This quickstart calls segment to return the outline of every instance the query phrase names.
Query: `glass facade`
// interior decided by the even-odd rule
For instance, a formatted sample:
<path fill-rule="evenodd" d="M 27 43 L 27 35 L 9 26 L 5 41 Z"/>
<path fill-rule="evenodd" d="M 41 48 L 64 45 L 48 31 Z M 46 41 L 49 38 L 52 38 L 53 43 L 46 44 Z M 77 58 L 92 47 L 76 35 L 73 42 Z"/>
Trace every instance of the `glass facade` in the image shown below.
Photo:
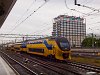
<path fill-rule="evenodd" d="M 86 26 L 85 19 L 79 17 L 71 16 L 63 15 L 61 15 L 56 18 L 54 18 L 53 28 L 53 32 L 52 35 L 55 36 L 61 36 L 65 37 L 69 40 L 72 47 L 75 47 L 73 46 L 77 47 L 81 47 L 81 43 L 85 37 L 86 35 Z"/>

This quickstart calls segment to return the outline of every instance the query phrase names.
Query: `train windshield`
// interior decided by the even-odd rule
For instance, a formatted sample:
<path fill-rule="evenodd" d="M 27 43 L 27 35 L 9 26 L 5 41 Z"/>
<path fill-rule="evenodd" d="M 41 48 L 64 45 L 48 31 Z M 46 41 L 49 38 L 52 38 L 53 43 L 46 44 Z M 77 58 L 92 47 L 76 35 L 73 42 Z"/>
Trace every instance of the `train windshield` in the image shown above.
<path fill-rule="evenodd" d="M 70 45 L 67 39 L 65 38 L 57 38 L 56 41 L 60 49 L 66 51 L 70 50 Z"/>
<path fill-rule="evenodd" d="M 61 49 L 64 50 L 69 48 L 69 43 L 67 42 L 60 42 Z"/>

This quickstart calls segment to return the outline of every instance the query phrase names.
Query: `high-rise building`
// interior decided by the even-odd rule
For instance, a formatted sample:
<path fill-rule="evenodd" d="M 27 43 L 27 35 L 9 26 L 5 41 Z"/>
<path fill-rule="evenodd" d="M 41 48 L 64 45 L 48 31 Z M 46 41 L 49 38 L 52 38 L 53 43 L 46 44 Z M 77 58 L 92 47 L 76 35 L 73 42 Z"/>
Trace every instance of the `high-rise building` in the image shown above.
<path fill-rule="evenodd" d="M 55 36 L 66 37 L 69 41 L 72 47 L 81 47 L 81 44 L 86 35 L 86 23 L 85 19 L 84 19 L 80 17 L 72 16 L 65 15 L 61 15 L 59 16 L 55 18 L 54 17 L 53 29 L 52 36 Z"/>

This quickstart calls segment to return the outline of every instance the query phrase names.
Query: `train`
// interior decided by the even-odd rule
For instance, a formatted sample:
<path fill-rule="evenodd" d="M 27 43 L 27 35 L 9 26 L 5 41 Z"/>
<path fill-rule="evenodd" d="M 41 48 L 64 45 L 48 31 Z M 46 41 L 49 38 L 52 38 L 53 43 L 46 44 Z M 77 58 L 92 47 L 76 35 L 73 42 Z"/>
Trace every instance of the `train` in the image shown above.
<path fill-rule="evenodd" d="M 21 42 L 13 44 L 11 48 L 10 46 L 11 50 L 25 52 L 32 54 L 38 55 L 50 58 L 54 58 L 60 60 L 70 60 L 71 58 L 71 49 L 69 41 L 65 38 L 63 37 L 52 37 L 48 38 L 45 38 L 32 40 L 28 40 Z"/>

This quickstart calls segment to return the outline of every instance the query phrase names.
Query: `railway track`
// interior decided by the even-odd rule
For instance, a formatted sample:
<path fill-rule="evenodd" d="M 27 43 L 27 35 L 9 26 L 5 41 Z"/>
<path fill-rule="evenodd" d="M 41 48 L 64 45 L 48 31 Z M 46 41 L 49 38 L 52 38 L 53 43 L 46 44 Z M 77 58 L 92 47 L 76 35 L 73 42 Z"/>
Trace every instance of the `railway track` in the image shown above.
<path fill-rule="evenodd" d="M 82 75 L 82 72 L 79 72 L 79 70 L 73 69 L 71 68 L 74 68 L 67 65 L 61 65 L 61 63 L 59 63 L 55 62 L 57 63 L 53 62 L 47 61 L 44 59 L 41 60 L 39 59 L 28 56 L 26 57 L 29 58 L 29 61 L 37 64 L 38 61 L 38 65 L 40 65 L 47 68 L 53 70 L 53 71 L 57 69 L 55 68 L 58 68 L 56 72 L 59 72 L 59 75 L 62 71 L 62 74 L 66 75 L 67 72 L 70 72 L 76 75 Z M 27 55 L 23 54 L 21 56 L 25 57 Z M 31 60 L 36 60 L 34 61 Z M 44 66 L 44 65 L 45 65 L 46 66 Z M 60 69 L 60 70 L 59 71 L 59 69 Z"/>
<path fill-rule="evenodd" d="M 0 51 L 1 52 L 1 56 L 6 62 L 10 64 L 10 67 L 13 67 L 13 70 L 16 71 L 16 75 L 39 75 L 33 71 L 21 63 L 11 57 L 5 53 Z M 19 69 L 20 69 L 20 70 L 19 71 Z"/>
<path fill-rule="evenodd" d="M 72 62 L 72 61 L 65 61 L 65 62 L 68 62 L 66 64 L 68 64 L 68 65 L 60 64 L 60 63 L 52 63 L 52 62 L 46 61 L 46 62 L 44 62 L 42 61 L 42 64 L 46 65 L 45 64 L 48 64 L 48 65 L 57 67 L 57 68 L 60 68 L 64 70 L 67 70 L 73 73 L 75 73 L 76 75 L 81 75 L 84 74 L 84 75 L 90 72 L 95 72 L 96 73 L 96 75 L 100 75 L 100 67 L 94 66 L 93 65 L 89 65 L 89 64 L 83 64 L 84 63 Z M 30 58 L 31 60 L 34 59 L 35 61 L 38 61 L 39 63 L 41 63 L 41 60 L 35 59 L 35 58 Z M 72 68 L 74 67 L 74 69 L 71 69 Z M 67 66 L 70 65 L 70 67 Z M 84 73 L 81 73 L 84 72 Z M 70 68 L 68 69 L 68 68 Z M 83 70 L 81 71 L 81 70 Z M 71 66 L 72 66 L 72 67 Z M 77 68 L 77 69 L 76 68 Z M 70 69 L 71 69 L 71 70 Z M 76 69 L 76 70 L 75 70 Z"/>
<path fill-rule="evenodd" d="M 86 55 L 82 54 L 72 54 L 73 57 L 79 57 L 86 58 L 90 58 L 100 60 L 100 55 L 90 55 L 84 54 Z"/>
<path fill-rule="evenodd" d="M 88 72 L 93 71 L 91 72 L 95 72 L 99 74 L 100 74 L 100 67 L 95 66 L 87 64 L 76 62 L 70 61 L 66 61 L 68 65 L 74 66 L 78 68 L 86 70 Z"/>
<path fill-rule="evenodd" d="M 58 63 L 57 61 L 56 63 L 52 63 L 52 62 L 46 61 L 46 63 L 44 63 L 50 65 L 50 66 L 54 66 L 58 68 L 60 68 L 64 70 L 67 70 L 77 75 L 86 75 L 87 73 L 89 73 L 89 72 L 94 72 L 96 75 L 100 75 L 100 67 L 94 66 L 93 65 L 89 65 L 89 64 L 83 64 L 83 63 L 73 62 L 73 61 L 65 61 L 65 62 Z M 40 60 L 34 58 L 31 58 L 31 59 L 34 59 L 35 61 L 41 62 Z M 44 62 L 42 61 L 42 65 Z M 62 64 L 62 63 L 65 63 L 65 64 Z M 66 65 L 66 64 L 68 64 Z M 70 65 L 70 66 L 69 66 Z"/>
<path fill-rule="evenodd" d="M 24 57 L 24 58 L 28 58 L 28 64 L 25 64 L 29 66 L 29 65 L 33 67 L 34 66 L 38 67 L 39 68 L 43 67 L 43 68 L 48 69 L 50 71 L 45 73 L 45 72 L 42 72 L 42 74 L 44 74 L 44 75 L 47 74 L 47 75 L 49 74 L 49 75 L 51 75 L 56 73 L 56 75 L 66 75 L 67 73 L 68 75 L 82 75 L 83 74 L 78 71 L 79 70 L 71 69 L 71 67 L 66 65 L 66 67 L 62 66 L 59 64 L 59 65 L 54 62 L 50 62 L 50 61 L 47 62 L 47 61 L 39 60 L 39 59 L 37 59 L 25 54 L 16 54 L 16 53 L 9 53 L 9 52 L 6 52 L 9 53 L 10 57 L 11 55 L 10 54 L 15 55 L 16 57 L 21 58 Z M 53 72 L 51 74 L 49 72 Z M 30 67 L 32 71 L 32 68 Z M 14 57 L 14 56 L 11 56 Z M 20 60 L 22 61 L 21 59 Z M 15 59 L 16 59 L 16 58 Z M 23 63 L 24 64 L 24 63 Z M 46 71 L 46 70 L 45 70 Z M 54 72 L 54 73 L 53 73 Z"/>
<path fill-rule="evenodd" d="M 6 52 L 13 55 L 14 55 L 19 58 L 25 57 L 23 58 L 28 58 L 28 63 L 29 65 L 26 65 L 29 66 L 30 65 L 31 67 L 30 68 L 32 71 L 32 67 L 35 66 L 36 69 L 36 67 L 39 68 L 43 67 L 43 70 L 45 68 L 49 70 L 51 72 L 55 72 L 51 74 L 45 70 L 47 72 L 45 73 L 46 72 L 41 72 L 41 74 L 46 75 L 50 74 L 49 75 L 55 74 L 58 75 L 67 75 L 65 74 L 70 75 L 86 75 L 87 72 L 92 72 L 90 71 L 98 73 L 97 75 L 99 75 L 100 71 L 100 67 L 93 66 L 85 64 L 75 62 L 69 61 L 64 62 L 64 64 L 56 62 L 55 64 L 55 62 L 51 62 L 44 59 L 41 60 L 37 58 L 33 57 L 30 56 L 30 55 L 23 53 L 25 54 L 17 54 L 14 52 L 10 52 L 12 53 Z M 23 59 L 19 59 L 22 61 L 23 61 Z"/>

